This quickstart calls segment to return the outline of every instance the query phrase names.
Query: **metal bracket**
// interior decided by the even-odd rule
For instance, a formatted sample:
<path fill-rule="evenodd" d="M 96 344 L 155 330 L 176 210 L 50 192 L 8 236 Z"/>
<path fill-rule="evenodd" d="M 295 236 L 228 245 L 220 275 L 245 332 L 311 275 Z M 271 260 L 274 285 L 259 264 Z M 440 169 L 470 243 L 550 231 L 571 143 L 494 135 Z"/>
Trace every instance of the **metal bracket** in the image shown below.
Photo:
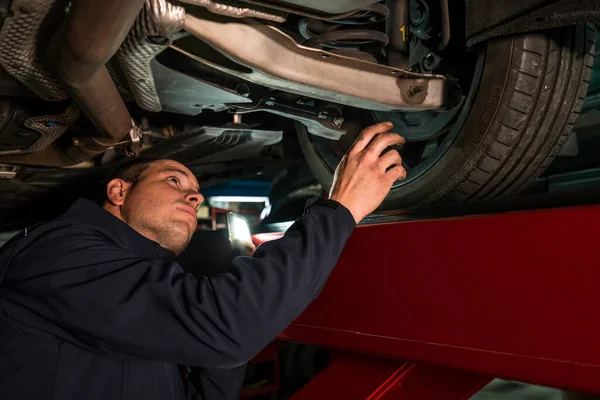
<path fill-rule="evenodd" d="M 217 21 L 197 18 L 188 14 L 183 28 L 233 61 L 245 67 L 244 71 L 227 67 L 194 53 L 194 49 L 186 50 L 174 44 L 172 48 L 202 63 L 221 71 L 259 85 L 329 102 L 373 110 L 390 111 L 406 109 L 421 110 L 454 107 L 460 100 L 460 88 L 456 80 L 438 75 L 425 75 L 347 57 L 337 54 L 297 44 L 294 39 L 278 29 L 253 20 Z"/>
<path fill-rule="evenodd" d="M 273 98 L 263 98 L 253 105 L 236 105 L 233 109 L 236 114 L 242 114 L 260 111 L 263 111 L 282 116 L 295 120 L 306 126 L 308 131 L 312 134 L 333 140 L 338 140 L 347 132 L 340 128 L 344 120 L 342 117 L 330 111 L 317 109 L 296 104 L 287 104 L 277 101 Z"/>
<path fill-rule="evenodd" d="M 130 156 L 137 157 L 140 152 L 142 144 L 142 132 L 141 130 L 132 119 L 132 124 L 131 128 L 129 132 L 129 136 L 130 142 L 127 149 Z"/>

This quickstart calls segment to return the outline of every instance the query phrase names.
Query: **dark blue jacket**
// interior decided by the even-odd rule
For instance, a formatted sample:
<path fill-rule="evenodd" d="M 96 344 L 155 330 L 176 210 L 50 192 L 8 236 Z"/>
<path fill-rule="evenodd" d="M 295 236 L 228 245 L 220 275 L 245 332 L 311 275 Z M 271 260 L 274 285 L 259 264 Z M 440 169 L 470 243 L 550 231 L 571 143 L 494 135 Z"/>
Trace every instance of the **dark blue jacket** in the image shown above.
<path fill-rule="evenodd" d="M 282 239 L 263 244 L 252 257 L 236 257 L 229 273 L 195 279 L 172 260 L 172 253 L 146 238 L 100 207 L 86 200 L 78 200 L 65 215 L 36 227 L 5 245 L 0 252 L 0 271 L 8 263 L 0 288 L 0 399 L 115 399 L 128 400 L 181 399 L 185 396 L 177 364 L 206 368 L 204 395 L 208 399 L 228 397 L 234 380 L 228 380 L 227 370 L 247 362 L 300 314 L 322 289 L 355 226 L 348 209 L 315 204 L 288 231 Z"/>

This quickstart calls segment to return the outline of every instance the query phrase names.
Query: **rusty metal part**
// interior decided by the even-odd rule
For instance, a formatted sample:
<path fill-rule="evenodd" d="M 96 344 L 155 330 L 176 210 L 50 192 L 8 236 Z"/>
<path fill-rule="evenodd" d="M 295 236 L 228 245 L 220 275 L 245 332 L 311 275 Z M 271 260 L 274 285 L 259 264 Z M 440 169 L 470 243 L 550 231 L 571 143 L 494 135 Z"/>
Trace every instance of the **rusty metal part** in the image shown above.
<path fill-rule="evenodd" d="M 162 109 L 151 68 L 151 61 L 161 52 L 167 48 L 173 39 L 173 35 L 182 29 L 185 16 L 185 11 L 183 7 L 172 4 L 165 0 L 148 0 L 118 52 L 117 57 L 131 92 L 138 106 L 148 111 L 158 112 Z"/>
<path fill-rule="evenodd" d="M 51 66 L 82 111 L 86 114 L 99 130 L 97 134 L 75 139 L 72 146 L 66 149 L 67 157 L 75 163 L 86 161 L 99 154 L 119 141 L 128 134 L 131 128 L 131 117 L 105 65 L 119 48 L 136 19 L 144 4 L 144 0 L 73 0 L 67 18 L 53 37 L 50 43 L 48 55 Z"/>
<path fill-rule="evenodd" d="M 63 134 L 67 131 L 72 124 L 76 121 L 79 116 L 79 110 L 72 102 L 66 110 L 59 114 L 53 115 L 47 115 L 32 117 L 24 121 L 23 125 L 27 128 L 39 133 L 40 137 L 26 149 L 20 149 L 0 151 L 0 155 L 6 155 L 32 153 L 45 149 L 53 143 Z"/>
<path fill-rule="evenodd" d="M 54 23 L 59 22 L 64 16 L 65 2 L 53 0 L 12 0 L 9 15 L 5 17 L 0 32 L 0 64 L 9 74 L 22 83 L 33 92 L 43 99 L 49 101 L 58 101 L 67 99 L 69 96 L 43 62 L 39 49 L 44 47 L 39 45 L 51 34 Z"/>
<path fill-rule="evenodd" d="M 409 69 L 410 65 L 409 40 L 409 19 L 410 13 L 409 6 L 410 0 L 388 0 L 386 3 L 390 11 L 390 15 L 386 21 L 387 34 L 390 38 L 390 42 L 387 48 L 387 57 L 388 65 L 399 68 L 405 69 Z"/>
<path fill-rule="evenodd" d="M 442 41 L 437 50 L 442 50 L 446 48 L 449 44 L 451 31 L 450 30 L 450 21 L 449 8 L 449 4 L 448 0 L 440 0 L 441 10 L 442 39 Z"/>
<path fill-rule="evenodd" d="M 187 14 L 184 28 L 234 61 L 249 68 L 251 72 L 236 70 L 220 65 L 173 45 L 175 49 L 218 70 L 264 86 L 310 97 L 372 110 L 435 109 L 452 106 L 459 100 L 460 92 L 456 81 L 437 75 L 424 75 L 346 57 L 329 52 L 299 45 L 289 36 L 274 28 L 253 20 L 220 22 L 200 19 Z"/>
<path fill-rule="evenodd" d="M 200 0 L 180 0 L 183 3 L 200 6 L 205 8 L 214 14 L 218 14 L 236 18 L 247 18 L 245 17 L 256 18 L 281 23 L 285 22 L 287 18 L 286 14 L 276 10 L 261 6 L 259 6 L 260 9 L 253 8 L 242 6 L 240 8 L 240 2 L 226 1 Z"/>

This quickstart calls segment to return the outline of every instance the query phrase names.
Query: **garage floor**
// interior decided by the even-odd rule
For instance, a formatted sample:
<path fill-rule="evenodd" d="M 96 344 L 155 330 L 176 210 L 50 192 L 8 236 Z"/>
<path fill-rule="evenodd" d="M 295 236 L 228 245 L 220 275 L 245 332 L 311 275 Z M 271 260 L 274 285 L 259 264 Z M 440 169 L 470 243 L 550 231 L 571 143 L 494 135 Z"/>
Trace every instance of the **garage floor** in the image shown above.
<path fill-rule="evenodd" d="M 541 386 L 525 384 L 523 383 L 497 379 L 493 381 L 481 391 L 471 398 L 471 400 L 600 400 L 600 396 L 587 395 L 569 392 Z"/>
<path fill-rule="evenodd" d="M 473 400 L 564 400 L 569 399 L 563 391 L 545 387 L 515 382 L 496 379 L 477 394 L 470 399 Z"/>

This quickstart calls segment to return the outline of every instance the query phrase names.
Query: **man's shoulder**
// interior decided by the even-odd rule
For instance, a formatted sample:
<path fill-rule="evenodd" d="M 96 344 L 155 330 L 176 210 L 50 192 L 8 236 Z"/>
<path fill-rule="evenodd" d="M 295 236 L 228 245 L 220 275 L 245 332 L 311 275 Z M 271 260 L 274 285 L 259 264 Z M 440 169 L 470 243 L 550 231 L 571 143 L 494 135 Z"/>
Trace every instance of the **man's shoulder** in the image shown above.
<path fill-rule="evenodd" d="M 89 222 L 77 219 L 62 216 L 25 229 L 20 247 L 21 251 L 28 250 L 36 252 L 44 250 L 50 254 L 68 251 L 75 251 L 78 249 L 84 249 L 94 243 L 101 243 L 108 246 L 120 247 L 117 239 L 109 232 Z"/>
<path fill-rule="evenodd" d="M 36 239 L 43 238 L 49 240 L 64 240 L 68 238 L 72 238 L 82 240 L 98 239 L 103 240 L 117 244 L 118 240 L 116 236 L 112 234 L 115 230 L 110 224 L 114 222 L 115 217 L 96 204 L 86 199 L 77 199 L 66 212 L 50 220 L 26 228 L 26 236 L 32 239 Z"/>
<path fill-rule="evenodd" d="M 102 223 L 102 219 L 113 217 L 100 207 L 87 200 L 79 199 L 64 213 L 50 220 L 26 227 L 21 234 L 22 239 L 19 247 L 20 251 L 43 251 L 48 254 L 59 253 L 66 249 L 72 251 L 88 246 L 93 243 L 101 243 L 107 246 L 121 247 L 118 238 Z"/>
<path fill-rule="evenodd" d="M 125 222 L 99 206 L 89 201 L 79 199 L 74 203 L 67 212 L 53 219 L 32 228 L 25 238 L 23 245 L 19 248 L 34 251 L 39 251 L 52 256 L 60 257 L 68 254 L 84 252 L 88 254 L 103 252 L 119 258 L 124 250 L 129 256 L 133 255 L 146 259 L 163 258 L 164 252 L 159 251 L 159 245 L 143 236 Z"/>
<path fill-rule="evenodd" d="M 31 227 L 23 231 L 15 241 L 0 250 L 0 262 L 10 260 L 11 268 L 9 275 L 10 280 L 17 280 L 28 279 L 41 276 L 49 272 L 56 272 L 84 266 L 91 262 L 97 262 L 107 255 L 115 258 L 124 253 L 123 248 L 110 234 L 87 222 L 62 216 Z"/>

